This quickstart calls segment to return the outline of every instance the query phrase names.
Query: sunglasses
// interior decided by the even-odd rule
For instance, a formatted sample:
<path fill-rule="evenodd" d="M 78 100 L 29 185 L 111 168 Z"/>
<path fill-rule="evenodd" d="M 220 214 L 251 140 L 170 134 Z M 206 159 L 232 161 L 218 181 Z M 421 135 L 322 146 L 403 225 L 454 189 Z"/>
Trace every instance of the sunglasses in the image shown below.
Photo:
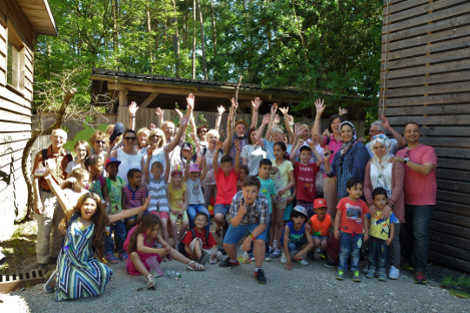
<path fill-rule="evenodd" d="M 379 135 L 375 135 L 371 138 L 374 140 L 377 139 L 385 139 L 386 136 L 383 134 L 377 134 Z"/>
<path fill-rule="evenodd" d="M 106 144 L 106 141 L 104 140 L 96 140 L 96 143 L 99 144 L 104 144 L 102 145 Z"/>
<path fill-rule="evenodd" d="M 162 136 L 155 134 L 150 137 L 152 138 L 162 138 L 160 137 Z"/>
<path fill-rule="evenodd" d="M 201 133 L 207 133 L 207 131 L 208 130 L 202 129 L 198 132 Z"/>
<path fill-rule="evenodd" d="M 137 139 L 136 137 L 124 137 L 124 139 L 129 141 L 133 141 Z"/>

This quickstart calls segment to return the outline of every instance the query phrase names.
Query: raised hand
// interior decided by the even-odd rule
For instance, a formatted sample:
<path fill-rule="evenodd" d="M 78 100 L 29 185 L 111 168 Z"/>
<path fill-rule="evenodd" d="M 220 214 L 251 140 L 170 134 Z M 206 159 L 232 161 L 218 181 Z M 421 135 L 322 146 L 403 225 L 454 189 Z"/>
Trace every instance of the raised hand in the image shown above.
<path fill-rule="evenodd" d="M 293 123 L 294 121 L 294 117 L 291 115 L 287 115 L 287 120 L 289 123 Z"/>
<path fill-rule="evenodd" d="M 389 121 L 388 120 L 386 116 L 382 115 L 380 117 L 382 127 L 386 129 L 389 129 L 390 127 Z"/>
<path fill-rule="evenodd" d="M 282 107 L 278 109 L 280 110 L 279 111 L 285 116 L 288 114 L 289 108 L 290 107 Z"/>
<path fill-rule="evenodd" d="M 231 100 L 231 105 L 234 110 L 235 111 L 238 107 L 238 103 L 235 99 L 235 98 L 232 97 L 230 100 Z"/>
<path fill-rule="evenodd" d="M 255 97 L 255 99 L 251 101 L 253 109 L 256 110 L 258 110 L 262 102 L 259 97 Z"/>
<path fill-rule="evenodd" d="M 217 149 L 215 150 L 220 150 L 222 148 L 223 142 L 222 141 L 218 141 L 216 144 L 215 148 Z"/>
<path fill-rule="evenodd" d="M 315 102 L 316 111 L 317 115 L 321 116 L 326 106 L 324 104 L 324 100 L 322 99 L 316 99 Z"/>
<path fill-rule="evenodd" d="M 278 114 L 276 114 L 274 119 L 274 123 L 275 125 L 279 124 L 281 120 Z"/>
<path fill-rule="evenodd" d="M 278 107 L 277 103 L 274 103 L 271 107 L 271 115 L 272 115 L 276 114 Z"/>
<path fill-rule="evenodd" d="M 183 118 L 183 113 L 181 112 L 182 111 L 177 108 L 175 108 L 175 110 L 181 120 L 182 116 Z"/>
<path fill-rule="evenodd" d="M 272 116 L 268 113 L 267 115 L 266 113 L 263 117 L 262 124 L 266 124 L 265 125 L 269 124 L 270 120 L 270 116 Z"/>
<path fill-rule="evenodd" d="M 180 120 L 180 127 L 185 125 L 188 124 L 189 120 L 189 117 L 187 116 L 183 116 Z"/>
<path fill-rule="evenodd" d="M 136 113 L 139 108 L 136 102 L 134 101 L 132 101 L 129 106 L 128 109 L 129 116 L 135 116 Z"/>
<path fill-rule="evenodd" d="M 234 145 L 236 149 L 237 152 L 241 152 L 241 144 L 239 139 L 235 139 L 234 141 Z"/>
<path fill-rule="evenodd" d="M 155 110 L 155 114 L 161 119 L 163 119 L 163 112 L 161 108 L 159 107 L 158 106 Z"/>
<path fill-rule="evenodd" d="M 222 115 L 226 110 L 224 106 L 223 105 L 219 105 L 221 106 L 217 107 L 218 114 Z"/>
<path fill-rule="evenodd" d="M 342 116 L 348 114 L 348 110 L 345 108 L 339 107 L 338 111 L 338 115 Z"/>
<path fill-rule="evenodd" d="M 295 122 L 294 129 L 294 133 L 296 137 L 300 137 L 298 136 L 302 135 L 302 128 L 301 123 L 297 122 L 296 124 Z"/>
<path fill-rule="evenodd" d="M 191 92 L 186 99 L 187 103 L 187 108 L 190 109 L 190 108 L 192 109 L 194 108 L 195 98 L 193 94 Z"/>

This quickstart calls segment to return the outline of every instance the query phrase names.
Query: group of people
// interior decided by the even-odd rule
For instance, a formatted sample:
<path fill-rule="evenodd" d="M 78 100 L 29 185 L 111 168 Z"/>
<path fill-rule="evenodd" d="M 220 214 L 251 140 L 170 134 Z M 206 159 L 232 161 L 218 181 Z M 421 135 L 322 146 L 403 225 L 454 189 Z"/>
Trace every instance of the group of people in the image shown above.
<path fill-rule="evenodd" d="M 437 158 L 433 148 L 420 143 L 419 125 L 412 123 L 405 124 L 404 138 L 390 126 L 385 116 L 371 125 L 369 142 L 365 145 L 357 136 L 354 124 L 346 119 L 347 110 L 341 109 L 329 119 L 328 128 L 322 132 L 320 122 L 325 106 L 323 100 L 315 101 L 316 115 L 312 128 L 307 124 L 295 123 L 287 108 L 280 108 L 274 103 L 258 126 L 258 111 L 263 102 L 258 98 L 253 99 L 251 124 L 236 118 L 238 104 L 233 98 L 228 113 L 225 140 L 220 139 L 220 123 L 226 108 L 220 105 L 214 129 L 204 125 L 197 127 L 193 115 L 195 96 L 188 94 L 186 113 L 178 111 L 179 125 L 163 120 L 163 112 L 157 107 L 160 129 L 153 124 L 135 131 L 136 102 L 129 104 L 129 124 L 127 130 L 120 122 L 109 126 L 106 132 L 96 131 L 88 141 L 81 140 L 76 143 L 73 156 L 62 147 L 68 139 L 65 131 L 56 128 L 51 135 L 51 145 L 36 155 L 33 166 L 34 208 L 38 219 L 37 258 L 40 268 L 47 273 L 49 263 L 56 267 L 45 286 L 46 291 L 56 293 L 56 301 L 101 295 L 112 274 L 109 264 L 125 261 L 129 275 L 145 275 L 148 288 L 155 288 L 155 275 L 161 275 L 158 264 L 164 259 L 185 263 L 188 270 L 204 271 L 207 263 L 227 267 L 238 267 L 237 246 L 244 237 L 241 247 L 255 264 L 254 277 L 259 284 L 267 282 L 262 263 L 279 257 L 286 270 L 293 270 L 294 264 L 305 265 L 319 252 L 326 265 L 339 267 L 336 278 L 342 280 L 350 269 L 354 281 L 360 282 L 359 260 L 362 246 L 367 254 L 366 278 L 395 279 L 399 278 L 403 244 L 404 258 L 415 269 L 415 283 L 427 283 L 425 274 L 428 252 L 430 222 L 436 199 L 435 169 Z M 386 129 L 394 136 L 390 139 L 385 133 Z M 218 247 L 216 235 L 224 245 Z M 215 228 L 211 233 L 211 217 Z M 192 131 L 186 136 L 188 125 Z"/>

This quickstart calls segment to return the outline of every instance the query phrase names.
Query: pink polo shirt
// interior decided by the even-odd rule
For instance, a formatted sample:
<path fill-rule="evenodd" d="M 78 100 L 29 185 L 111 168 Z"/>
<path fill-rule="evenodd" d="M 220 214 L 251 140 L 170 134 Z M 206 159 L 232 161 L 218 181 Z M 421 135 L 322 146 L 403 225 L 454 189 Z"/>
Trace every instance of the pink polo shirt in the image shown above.
<path fill-rule="evenodd" d="M 330 158 L 330 166 L 332 163 L 336 153 L 339 151 L 342 146 L 342 142 L 340 139 L 339 141 L 335 139 L 334 135 L 331 135 L 331 136 L 327 145 L 328 138 L 325 135 L 324 137 L 324 141 L 322 145 L 320 146 L 325 147 L 323 146 L 328 145 L 328 149 L 330 150 L 332 154 Z M 323 174 L 323 178 L 327 177 L 327 175 L 325 174 Z"/>
<path fill-rule="evenodd" d="M 405 170 L 404 184 L 405 204 L 412 205 L 436 205 L 436 199 L 437 187 L 436 176 L 437 156 L 434 149 L 430 146 L 421 144 L 411 150 L 405 148 L 397 152 L 396 156 L 403 157 L 408 156 L 411 162 L 419 164 L 431 163 L 435 165 L 434 169 L 427 175 L 424 175 L 414 171 L 405 164 L 404 166 Z"/>

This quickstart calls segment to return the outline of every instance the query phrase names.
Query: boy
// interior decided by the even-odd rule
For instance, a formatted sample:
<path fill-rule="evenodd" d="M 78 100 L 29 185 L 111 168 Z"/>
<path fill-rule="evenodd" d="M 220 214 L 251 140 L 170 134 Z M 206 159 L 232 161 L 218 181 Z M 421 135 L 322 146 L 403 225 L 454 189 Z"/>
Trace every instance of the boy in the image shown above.
<path fill-rule="evenodd" d="M 353 282 L 361 282 L 359 274 L 359 268 L 360 250 L 362 243 L 362 239 L 367 242 L 368 236 L 368 226 L 367 213 L 369 212 L 367 204 L 361 199 L 363 188 L 363 181 L 359 178 L 353 177 L 347 181 L 346 186 L 349 196 L 341 199 L 337 206 L 337 213 L 335 218 L 334 237 L 340 241 L 340 253 L 337 280 L 344 280 L 344 273 L 348 268 L 348 260 L 351 256 L 351 270 L 353 273 Z"/>
<path fill-rule="evenodd" d="M 387 258 L 387 251 L 393 240 L 395 232 L 394 225 L 393 224 L 399 222 L 393 213 L 386 219 L 382 218 L 383 209 L 387 204 L 388 201 L 386 189 L 379 187 L 373 190 L 372 195 L 376 208 L 377 208 L 375 216 L 370 216 L 369 212 L 366 217 L 370 220 L 369 239 L 368 245 L 369 249 L 369 269 L 366 278 L 373 278 L 377 273 L 379 281 L 386 282 L 386 269 L 385 269 Z"/>
<path fill-rule="evenodd" d="M 109 203 L 109 208 L 108 215 L 116 214 L 122 211 L 122 188 L 126 185 L 125 180 L 117 175 L 119 165 L 122 162 L 113 158 L 109 158 L 105 164 L 105 168 L 108 174 L 106 178 L 106 183 L 108 191 Z M 105 240 L 105 257 L 108 262 L 112 264 L 118 263 L 118 259 L 113 254 L 114 246 L 113 238 L 111 236 L 114 231 L 114 239 L 119 252 L 119 259 L 123 261 L 127 261 L 128 257 L 126 252 L 123 248 L 123 244 L 126 238 L 126 230 L 125 223 L 121 220 L 109 225 L 109 230 L 107 233 Z"/>
<path fill-rule="evenodd" d="M 189 223 L 190 229 L 195 226 L 194 222 L 196 216 L 199 211 L 205 213 L 209 220 L 208 224 L 206 227 L 206 231 L 210 232 L 210 225 L 209 212 L 205 206 L 205 201 L 201 186 L 201 182 L 207 174 L 206 162 L 203 155 L 201 165 L 202 163 L 202 173 L 197 163 L 193 163 L 190 166 L 188 162 L 185 166 L 185 173 L 184 177 L 186 184 L 186 198 L 188 202 L 187 212 L 189 219 Z"/>
<path fill-rule="evenodd" d="M 227 226 L 225 217 L 229 210 L 233 197 L 237 192 L 237 183 L 240 167 L 240 144 L 238 140 L 235 140 L 236 151 L 235 162 L 235 166 L 233 166 L 233 158 L 229 155 L 224 155 L 221 160 L 219 168 L 218 162 L 213 162 L 213 166 L 217 187 L 214 210 L 214 218 L 219 227 L 225 230 Z M 213 160 L 218 160 L 219 152 L 222 147 L 223 143 L 219 141 L 216 145 Z"/>
<path fill-rule="evenodd" d="M 313 241 L 310 234 L 310 227 L 306 223 L 308 219 L 308 212 L 303 206 L 295 206 L 291 214 L 291 221 L 286 224 L 281 239 L 281 244 L 283 248 L 283 251 L 280 262 L 285 264 L 285 269 L 292 270 L 292 260 L 297 262 L 302 265 L 308 265 L 308 262 L 304 259 L 303 255 L 313 248 Z M 292 251 L 296 254 L 291 258 L 290 253 Z"/>
<path fill-rule="evenodd" d="M 314 152 L 318 161 L 315 163 L 310 163 L 312 156 L 312 150 L 308 145 L 301 146 L 304 142 L 303 140 L 299 140 L 295 146 L 290 156 L 290 160 L 294 166 L 294 174 L 296 181 L 296 204 L 306 208 L 309 216 L 309 218 L 314 215 L 313 203 L 316 197 L 316 191 L 315 178 L 320 166 L 323 161 L 314 148 L 313 152 Z M 297 162 L 295 157 L 300 146 L 300 152 L 299 156 L 300 162 Z"/>
<path fill-rule="evenodd" d="M 146 193 L 144 189 L 140 188 L 141 180 L 141 172 L 138 168 L 133 168 L 128 171 L 127 176 L 129 183 L 123 187 L 123 210 L 142 206 L 144 204 L 146 197 Z M 128 232 L 138 221 L 142 218 L 145 212 L 138 215 L 125 219 L 126 228 Z"/>
<path fill-rule="evenodd" d="M 311 230 L 310 232 L 314 243 L 313 248 L 313 252 L 320 246 L 322 250 L 322 258 L 325 259 L 326 257 L 325 255 L 327 246 L 327 242 L 330 235 L 330 230 L 332 226 L 331 220 L 331 216 L 326 213 L 327 209 L 327 205 L 326 200 L 322 198 L 319 198 L 314 200 L 314 206 L 313 204 L 315 214 L 310 219 L 310 226 Z"/>
<path fill-rule="evenodd" d="M 208 217 L 204 212 L 200 212 L 196 214 L 195 221 L 195 227 L 185 233 L 187 234 L 182 238 L 182 243 L 184 246 L 184 250 L 180 251 L 191 259 L 193 260 L 197 260 L 199 264 L 205 265 L 210 257 L 210 264 L 215 264 L 217 261 L 217 243 L 214 237 L 211 233 L 206 231 L 205 229 L 208 224 Z"/>
<path fill-rule="evenodd" d="M 270 178 L 270 174 L 272 166 L 271 160 L 267 159 L 262 159 L 259 164 L 258 177 L 261 187 L 260 192 L 265 195 L 268 200 L 269 206 L 269 218 L 267 230 L 267 238 L 269 238 L 269 230 L 271 226 L 270 218 L 272 213 L 272 202 L 277 195 L 275 188 L 274 181 Z M 266 240 L 266 252 L 265 261 L 269 262 L 272 259 L 269 255 L 269 240 Z"/>
<path fill-rule="evenodd" d="M 255 278 L 258 283 L 262 284 L 266 284 L 266 278 L 262 266 L 264 260 L 267 222 L 269 218 L 268 213 L 268 200 L 260 191 L 260 182 L 255 176 L 248 176 L 245 180 L 241 191 L 234 196 L 230 209 L 231 219 L 231 223 L 225 235 L 223 243 L 228 256 L 225 260 L 218 264 L 221 267 L 231 267 L 238 266 L 236 245 L 242 237 L 248 234 L 242 245 L 242 249 L 247 252 L 250 248 L 252 243 L 254 244 L 255 268 Z"/>

